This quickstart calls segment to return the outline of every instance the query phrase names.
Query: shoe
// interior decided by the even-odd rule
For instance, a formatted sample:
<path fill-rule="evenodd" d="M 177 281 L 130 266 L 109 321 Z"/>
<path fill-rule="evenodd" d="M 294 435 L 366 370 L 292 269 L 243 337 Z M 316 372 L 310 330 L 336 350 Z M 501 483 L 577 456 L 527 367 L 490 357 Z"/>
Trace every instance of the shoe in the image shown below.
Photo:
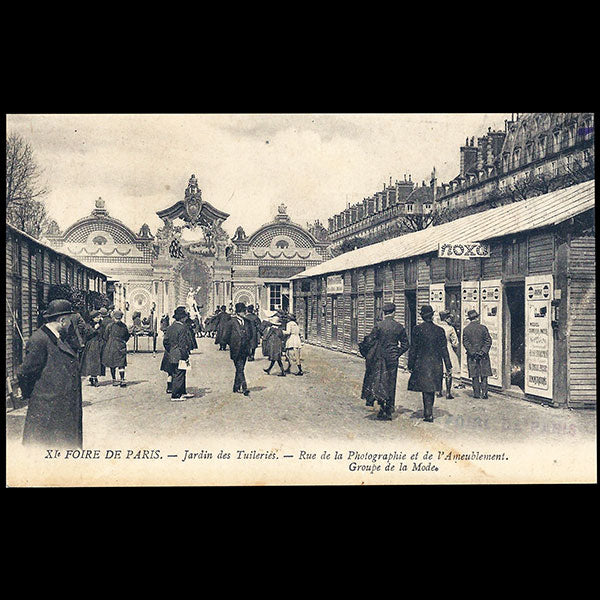
<path fill-rule="evenodd" d="M 126 383 L 125 381 L 121 381 L 119 384 L 120 387 L 126 387 Z"/>
<path fill-rule="evenodd" d="M 483 399 L 488 399 L 488 394 L 485 394 L 480 397 Z"/>
<path fill-rule="evenodd" d="M 451 395 L 446 395 L 446 399 L 454 399 L 454 396 L 450 394 Z"/>
<path fill-rule="evenodd" d="M 268 374 L 270 374 L 270 370 L 268 369 L 263 369 L 264 372 Z"/>
<path fill-rule="evenodd" d="M 286 372 L 284 371 L 282 371 L 282 372 L 277 375 L 277 376 L 284 377 L 286 376 Z"/>
<path fill-rule="evenodd" d="M 424 417 L 423 421 L 428 422 L 433 422 L 434 420 L 432 416 L 428 416 L 430 417 Z"/>
<path fill-rule="evenodd" d="M 301 371 L 297 372 L 299 373 L 295 373 L 296 376 L 302 376 L 305 374 Z"/>
<path fill-rule="evenodd" d="M 245 390 L 244 392 L 243 390 L 243 395 L 245 396 L 249 396 L 250 394 L 249 390 Z"/>
<path fill-rule="evenodd" d="M 119 382 L 116 380 L 112 380 L 112 385 L 115 386 L 119 386 Z"/>

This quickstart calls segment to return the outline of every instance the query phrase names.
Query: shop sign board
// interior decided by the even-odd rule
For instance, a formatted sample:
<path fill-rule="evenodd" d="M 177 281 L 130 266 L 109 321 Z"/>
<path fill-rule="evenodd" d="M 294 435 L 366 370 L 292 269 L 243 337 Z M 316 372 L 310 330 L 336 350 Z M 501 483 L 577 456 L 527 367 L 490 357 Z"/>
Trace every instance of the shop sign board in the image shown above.
<path fill-rule="evenodd" d="M 487 327 L 492 341 L 492 345 L 489 352 L 492 376 L 488 377 L 488 381 L 491 385 L 502 386 L 502 365 L 503 349 L 502 326 L 502 318 L 503 292 L 501 279 L 485 280 L 480 282 L 480 301 L 481 305 L 480 322 Z"/>
<path fill-rule="evenodd" d="M 475 310 L 480 313 L 480 281 L 463 281 L 461 284 L 461 342 L 460 346 L 461 358 L 461 377 L 469 379 L 466 352 L 462 340 L 462 336 L 465 326 L 470 322 L 467 317 L 468 310 Z"/>
<path fill-rule="evenodd" d="M 342 294 L 344 289 L 344 283 L 342 275 L 332 275 L 327 277 L 327 294 Z"/>
<path fill-rule="evenodd" d="M 438 257 L 443 258 L 447 258 L 463 260 L 469 260 L 472 258 L 490 258 L 490 245 L 488 244 L 477 242 L 440 242 L 438 245 Z"/>
<path fill-rule="evenodd" d="M 525 393 L 551 399 L 553 391 L 553 332 L 551 320 L 551 302 L 553 298 L 553 276 L 551 274 L 525 277 L 525 314 L 526 318 L 525 345 Z"/>
<path fill-rule="evenodd" d="M 440 312 L 445 310 L 445 283 L 434 283 L 430 284 L 429 291 L 429 304 L 431 305 L 435 312 L 434 320 L 438 320 Z"/>

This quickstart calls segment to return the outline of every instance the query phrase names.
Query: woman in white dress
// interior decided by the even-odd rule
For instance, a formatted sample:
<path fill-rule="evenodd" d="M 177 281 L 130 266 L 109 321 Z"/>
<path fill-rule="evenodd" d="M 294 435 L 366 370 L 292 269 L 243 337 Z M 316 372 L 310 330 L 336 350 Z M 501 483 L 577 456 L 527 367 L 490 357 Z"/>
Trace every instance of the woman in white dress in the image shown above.
<path fill-rule="evenodd" d="M 451 314 L 446 311 L 439 311 L 439 319 L 436 324 L 444 330 L 446 335 L 448 352 L 449 354 L 452 366 L 452 372 L 451 374 L 446 373 L 445 364 L 444 366 L 446 386 L 446 398 L 453 399 L 452 390 L 452 373 L 456 373 L 460 374 L 460 367 L 458 355 L 459 345 L 458 337 L 455 328 L 447 321 Z M 441 392 L 437 395 L 442 396 Z"/>
<path fill-rule="evenodd" d="M 293 362 L 297 365 L 298 371 L 295 375 L 302 376 L 303 374 L 301 362 L 302 362 L 302 343 L 300 335 L 300 329 L 296 321 L 296 317 L 292 312 L 288 316 L 288 321 L 285 328 L 284 333 L 287 337 L 286 342 L 286 352 L 290 365 L 287 370 L 289 373 L 291 366 L 291 362 Z"/>

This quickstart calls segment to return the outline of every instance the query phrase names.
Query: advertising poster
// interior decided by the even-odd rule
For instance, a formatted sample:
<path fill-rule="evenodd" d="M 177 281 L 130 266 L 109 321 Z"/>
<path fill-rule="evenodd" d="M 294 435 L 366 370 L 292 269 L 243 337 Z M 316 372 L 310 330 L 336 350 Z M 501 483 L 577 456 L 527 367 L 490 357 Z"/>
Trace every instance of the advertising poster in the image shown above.
<path fill-rule="evenodd" d="M 553 384 L 552 368 L 553 350 L 553 332 L 551 324 L 551 302 L 553 298 L 553 281 L 551 275 L 526 277 L 525 286 L 525 307 L 526 321 L 525 344 L 525 392 L 546 398 L 552 399 Z"/>
<path fill-rule="evenodd" d="M 492 341 L 492 345 L 489 352 L 492 374 L 488 379 L 489 384 L 498 386 L 502 386 L 502 359 L 503 353 L 502 330 L 502 283 L 500 279 L 488 280 L 481 281 L 481 315 L 480 322 L 487 327 Z"/>

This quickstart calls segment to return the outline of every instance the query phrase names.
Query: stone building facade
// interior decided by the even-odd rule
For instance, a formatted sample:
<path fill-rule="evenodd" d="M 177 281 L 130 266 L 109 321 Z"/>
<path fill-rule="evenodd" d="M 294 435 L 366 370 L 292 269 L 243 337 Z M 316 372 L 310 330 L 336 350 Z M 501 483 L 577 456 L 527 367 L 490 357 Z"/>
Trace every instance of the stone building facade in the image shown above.
<path fill-rule="evenodd" d="M 383 189 L 355 204 L 348 204 L 345 210 L 328 219 L 328 231 L 331 242 L 331 251 L 335 252 L 345 240 L 353 238 L 364 238 L 382 231 L 388 227 L 403 215 L 413 215 L 431 212 L 433 205 L 433 188 L 423 181 L 421 186 L 412 181 L 412 177 L 405 175 L 403 180 L 396 180 L 395 183 L 384 184 Z"/>
<path fill-rule="evenodd" d="M 293 299 L 290 293 L 289 279 L 301 271 L 319 264 L 330 257 L 329 242 L 317 239 L 310 231 L 291 221 L 284 204 L 280 204 L 277 214 L 272 221 L 261 226 L 248 237 L 242 227 L 238 228 L 232 240 L 234 247 L 231 257 L 232 262 L 231 281 L 231 301 L 257 305 L 262 309 L 270 311 L 281 309 L 293 310 Z M 215 280 L 214 286 L 223 286 L 228 282 Z"/>
<path fill-rule="evenodd" d="M 482 137 L 467 139 L 460 149 L 460 165 L 459 174 L 449 182 L 437 186 L 437 182 L 432 182 L 436 187 L 436 205 L 449 208 L 461 208 L 482 203 L 492 196 L 500 196 L 512 190 L 522 196 L 538 195 L 552 190 L 552 182 L 564 178 L 568 186 L 593 177 L 594 145 L 594 113 L 516 113 L 510 120 L 506 120 L 504 130 L 490 130 Z M 591 176 L 584 175 L 587 168 L 591 171 Z"/>

